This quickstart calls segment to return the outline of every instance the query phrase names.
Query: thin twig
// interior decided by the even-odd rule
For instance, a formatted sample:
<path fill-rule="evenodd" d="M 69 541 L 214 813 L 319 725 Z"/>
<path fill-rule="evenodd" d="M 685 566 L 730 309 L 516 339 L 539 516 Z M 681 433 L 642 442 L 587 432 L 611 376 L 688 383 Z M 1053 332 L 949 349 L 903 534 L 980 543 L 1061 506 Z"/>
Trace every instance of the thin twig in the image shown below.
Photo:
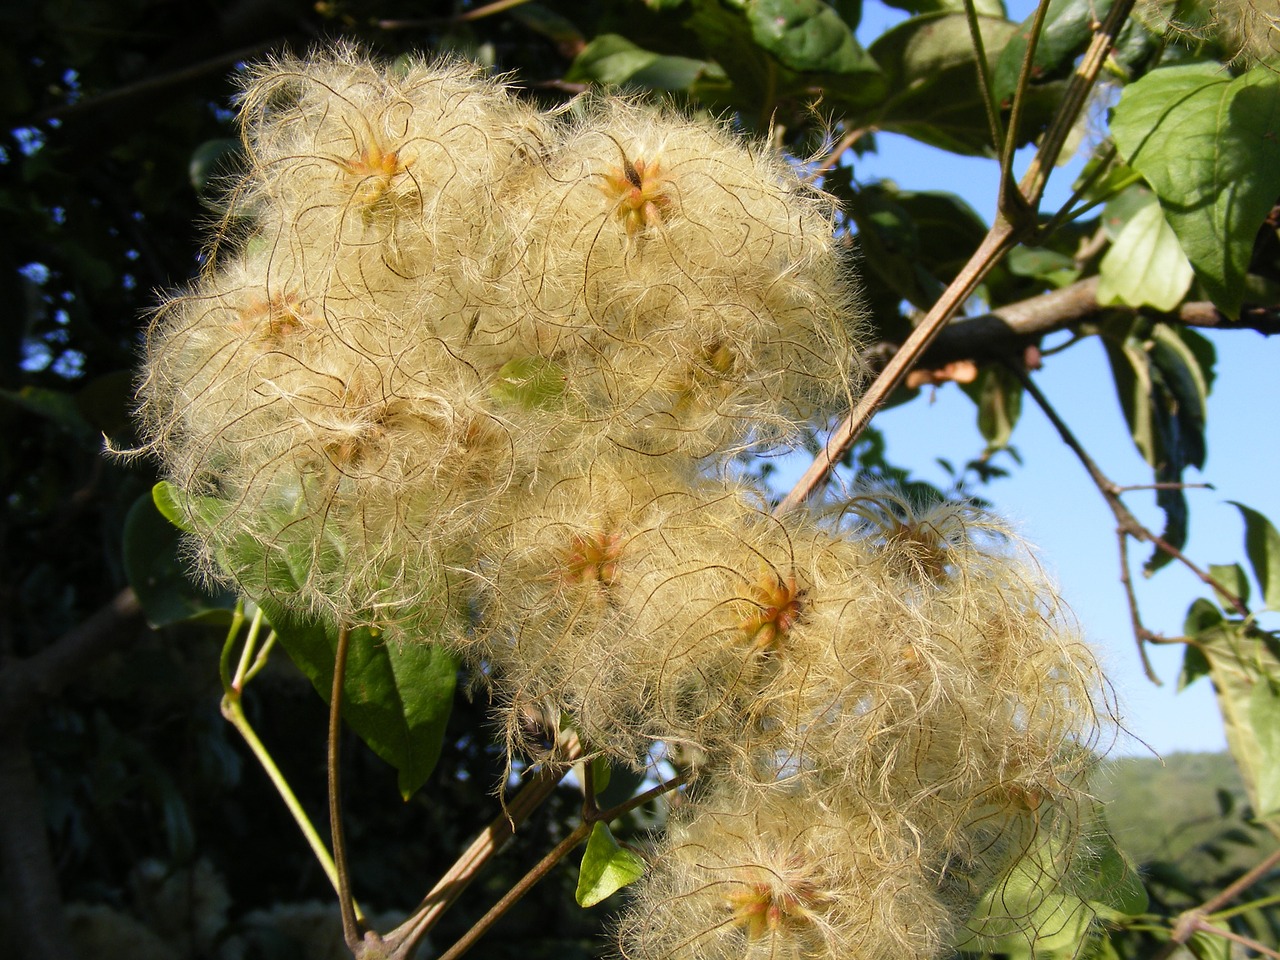
<path fill-rule="evenodd" d="M 1140 661 L 1147 679 L 1158 687 L 1164 685 L 1156 673 L 1147 653 L 1145 643 L 1154 641 L 1155 637 L 1145 626 L 1142 621 L 1136 594 L 1132 581 L 1128 549 L 1129 536 L 1125 530 L 1117 527 L 1116 532 L 1119 546 L 1120 560 L 1120 580 L 1127 600 L 1132 628 Z"/>
<path fill-rule="evenodd" d="M 406 957 L 432 928 L 443 914 L 462 894 L 484 866 L 510 839 L 518 828 L 553 792 L 583 751 L 577 737 L 568 737 L 560 745 L 560 758 L 545 764 L 504 806 L 503 810 L 457 859 L 426 896 L 412 916 L 384 937 L 383 942 L 393 946 L 392 957 Z"/>
<path fill-rule="evenodd" d="M 1211 914 L 1261 879 L 1273 869 L 1280 866 L 1280 848 L 1270 854 L 1263 860 L 1216 894 L 1209 900 L 1204 903 L 1200 909 L 1205 915 Z"/>
<path fill-rule="evenodd" d="M 848 450 L 892 391 L 896 388 L 919 357 L 994 264 L 1016 241 L 1013 226 L 1000 218 L 956 278 L 866 391 L 847 417 L 832 433 L 816 458 L 774 512 L 780 515 L 799 505 L 823 482 L 832 468 Z"/>
<path fill-rule="evenodd" d="M 1029 197 L 1014 183 L 1012 167 L 1017 145 L 1018 131 L 1028 95 L 1036 50 L 1048 10 L 1049 0 L 1040 0 L 1035 12 L 1032 26 L 1029 32 L 1010 113 L 1010 117 L 1000 157 L 1001 172 L 998 207 L 1005 216 L 1019 223 L 1032 220 L 1039 203 L 1039 196 Z M 1040 151 L 1052 146 L 1052 142 L 1046 140 Z M 1066 100 L 1059 110 L 1059 118 L 1065 111 Z M 1072 110 L 1071 121 L 1074 125 L 1076 111 Z"/>
<path fill-rule="evenodd" d="M 1167 960 L 1198 931 L 1219 935 L 1271 956 L 1278 956 L 1274 951 L 1228 930 L 1214 926 L 1207 920 L 1216 910 L 1246 890 L 1280 864 L 1280 849 L 1277 849 L 1235 881 L 1196 908 L 1186 911 L 1179 916 L 1167 940 L 1150 960 Z"/>
<path fill-rule="evenodd" d="M 1042 140 L 1041 145 L 1019 185 L 1022 196 L 1033 210 L 1038 208 L 1049 176 L 1085 102 L 1093 88 L 1102 66 L 1114 47 L 1117 37 L 1127 21 L 1135 0 L 1117 0 L 1093 38 L 1089 48 L 1075 69 L 1062 102 Z"/>
<path fill-rule="evenodd" d="M 592 816 L 584 809 L 583 821 L 532 868 L 469 930 L 442 955 L 438 960 L 456 960 L 471 948 L 491 927 L 503 915 L 575 848 L 589 837 L 596 822 L 608 822 L 651 800 L 681 786 L 688 778 L 688 774 L 681 774 L 642 793 L 621 804 L 603 811 L 596 810 Z"/>
<path fill-rule="evenodd" d="M 998 150 L 1004 139 L 1004 132 L 999 113 L 999 106 L 995 101 L 985 47 L 981 32 L 974 0 L 964 0 L 964 10 L 975 55 L 975 61 L 979 86 L 986 114 L 993 146 Z M 1008 179 L 1007 172 L 1002 172 L 1002 177 Z"/>
<path fill-rule="evenodd" d="M 1052 424 L 1065 444 L 1076 455 L 1114 515 L 1117 525 L 1117 533 L 1121 538 L 1132 537 L 1140 542 L 1147 542 L 1181 563 L 1207 585 L 1216 591 L 1243 617 L 1249 616 L 1248 608 L 1241 599 L 1192 561 L 1179 549 L 1143 525 L 1121 500 L 1123 488 L 1112 481 L 1089 455 L 1055 409 L 1025 370 L 1011 363 L 1009 367 Z M 1122 567 L 1121 578 L 1129 598 L 1136 636 L 1140 643 L 1150 639 L 1138 616 L 1136 602 L 1128 576 L 1127 545 L 1122 543 Z"/>
<path fill-rule="evenodd" d="M 341 812 L 340 748 L 341 732 L 341 712 L 347 659 L 350 642 L 350 630 L 344 625 L 339 627 L 330 704 L 327 751 L 328 781 L 328 798 L 332 846 L 338 881 L 338 896 L 345 942 L 354 953 L 362 940 L 354 909 Z"/>

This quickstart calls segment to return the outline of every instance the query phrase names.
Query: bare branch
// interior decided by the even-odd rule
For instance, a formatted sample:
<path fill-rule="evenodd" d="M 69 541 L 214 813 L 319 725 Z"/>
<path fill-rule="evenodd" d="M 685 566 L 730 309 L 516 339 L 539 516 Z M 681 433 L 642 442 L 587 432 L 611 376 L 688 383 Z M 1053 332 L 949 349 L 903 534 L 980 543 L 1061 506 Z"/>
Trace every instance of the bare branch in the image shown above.
<path fill-rule="evenodd" d="M 130 629 L 139 619 L 142 609 L 132 588 L 126 588 L 84 622 L 62 636 L 37 654 L 26 659 L 10 661 L 0 666 L 0 728 L 19 722 L 37 704 L 55 696 L 63 686 L 103 656 L 135 640 L 139 632 Z"/>
<path fill-rule="evenodd" d="M 981 362 L 1019 353 L 1025 346 L 1050 333 L 1096 319 L 1105 311 L 1123 311 L 1124 307 L 1104 307 L 1097 302 L 1097 276 L 1078 281 L 1064 288 L 1026 299 L 980 316 L 951 323 L 942 330 L 920 360 L 920 366 L 939 367 L 956 360 L 969 359 Z M 1280 309 L 1261 307 L 1246 307 L 1238 322 L 1233 322 L 1208 302 L 1190 302 L 1182 305 L 1177 312 L 1158 316 L 1165 322 L 1197 327 L 1230 330 L 1252 330 L 1268 336 L 1280 333 Z"/>

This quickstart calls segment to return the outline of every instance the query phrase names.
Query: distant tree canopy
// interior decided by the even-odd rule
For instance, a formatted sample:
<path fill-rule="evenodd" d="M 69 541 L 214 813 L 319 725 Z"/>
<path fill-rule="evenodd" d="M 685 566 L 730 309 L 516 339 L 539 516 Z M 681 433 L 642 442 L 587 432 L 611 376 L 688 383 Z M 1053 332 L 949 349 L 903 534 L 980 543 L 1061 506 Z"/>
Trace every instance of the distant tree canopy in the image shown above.
<path fill-rule="evenodd" d="M 248 63 L 348 42 L 389 64 L 411 55 L 457 54 L 503 77 L 544 111 L 574 111 L 580 93 L 622 91 L 716 117 L 775 147 L 838 204 L 837 241 L 853 249 L 869 331 L 861 350 L 873 391 L 845 423 L 814 424 L 803 440 L 819 465 L 782 505 L 863 484 L 894 491 L 911 503 L 981 502 L 1027 400 L 1045 408 L 1115 514 L 1126 590 L 1133 543 L 1146 552 L 1132 567 L 1188 563 L 1206 586 L 1188 605 L 1184 637 L 1156 636 L 1128 591 L 1138 652 L 1153 642 L 1185 645 L 1184 684 L 1208 676 L 1217 691 L 1244 794 L 1221 797 L 1221 831 L 1203 842 L 1191 873 L 1167 861 L 1145 874 L 1148 907 L 1122 877 L 1092 908 L 1101 925 L 1062 924 L 1035 948 L 1041 953 L 1163 957 L 1183 943 L 1202 959 L 1227 955 L 1216 925 L 1255 950 L 1280 939 L 1273 844 L 1280 808 L 1280 645 L 1255 615 L 1280 606 L 1280 535 L 1267 516 L 1240 504 L 1247 544 L 1238 564 L 1212 565 L 1184 556 L 1189 506 L 1181 485 L 1187 468 L 1204 466 L 1215 339 L 1280 331 L 1280 23 L 1263 0 L 1054 0 L 1020 23 L 996 0 L 896 0 L 897 22 L 869 42 L 858 41 L 863 3 L 810 0 L 638 0 L 469 3 L 255 0 L 201 6 L 153 0 L 63 0 L 3 9 L 0 54 L 1 287 L 10 317 L 0 328 L 1 543 L 7 564 L 0 624 L 0 941 L 17 957 L 146 957 L 302 957 L 344 947 L 334 912 L 305 904 L 333 899 L 328 882 L 250 750 L 231 732 L 258 728 L 312 821 L 324 820 L 326 678 L 334 676 L 333 626 L 294 620 L 259 596 L 291 659 L 253 647 L 270 631 L 229 593 L 197 585 L 155 462 L 102 455 L 137 445 L 135 387 L 143 333 L 161 292 L 182 288 L 218 257 L 208 238 L 237 208 L 232 185 L 245 164 L 235 100 Z M 350 716 L 345 780 L 353 887 L 376 910 L 411 913 L 431 882 L 498 810 L 490 794 L 509 772 L 480 676 L 437 663 L 427 672 L 442 683 L 425 720 L 399 701 L 389 729 Z M 1089 424 L 1063 424 L 1036 384 L 1044 337 L 1059 332 L 1104 343 L 1122 416 L 1151 471 L 1164 528 L 1145 529 L 1089 454 Z M 921 386 L 951 381 L 966 390 L 987 448 L 940 490 L 886 458 L 884 437 L 866 422 L 879 404 L 912 402 Z M 481 948 L 490 956 L 601 956 L 605 911 L 572 903 L 579 878 L 563 867 L 502 919 Z M 1006 169 L 996 221 L 988 224 L 956 195 L 859 175 L 881 132 L 899 133 L 955 155 L 986 157 Z M 580 789 L 549 778 L 540 805 L 512 844 L 429 936 L 442 952 L 550 848 L 583 826 Z M 1106 106 L 1105 127 L 1064 210 L 1040 209 L 1044 180 Z M 595 811 L 618 808 L 653 783 L 621 768 L 578 776 L 608 778 Z M 617 190 L 638 190 L 631 232 L 662 220 L 639 170 L 625 158 Z M 635 842 L 664 815 L 652 801 L 622 811 L 612 831 Z M 756 590 L 778 625 L 802 591 L 784 578 Z M 1030 952 L 1026 940 L 968 941 L 969 951 Z M 543 403 L 535 370 L 519 370 L 519 402 Z M 602 854 L 592 833 L 591 857 L 612 868 L 632 863 L 616 841 Z M 1018 183 L 1010 157 L 1027 143 L 1042 151 Z M 1227 885 L 1260 862 L 1236 900 L 1217 902 Z M 1208 918 L 1176 927 L 1181 911 L 1208 902 Z M 743 459 L 743 472 L 768 479 L 770 463 Z M 1203 877 L 1205 859 L 1225 861 L 1221 876 Z M 1123 863 L 1106 845 L 1097 870 Z M 1099 557 L 1116 553 L 1099 530 Z"/>

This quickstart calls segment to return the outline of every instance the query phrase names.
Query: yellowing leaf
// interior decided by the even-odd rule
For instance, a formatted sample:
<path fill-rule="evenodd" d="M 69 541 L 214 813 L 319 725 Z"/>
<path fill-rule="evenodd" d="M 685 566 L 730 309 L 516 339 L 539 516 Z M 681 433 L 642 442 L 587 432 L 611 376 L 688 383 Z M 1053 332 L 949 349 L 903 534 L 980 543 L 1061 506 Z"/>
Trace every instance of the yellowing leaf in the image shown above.
<path fill-rule="evenodd" d="M 1172 311 L 1186 295 L 1193 278 L 1193 269 L 1159 205 L 1151 202 L 1130 218 L 1102 260 L 1097 294 L 1099 303 L 1105 305 L 1120 304 L 1136 307 L 1149 306 L 1161 311 Z"/>

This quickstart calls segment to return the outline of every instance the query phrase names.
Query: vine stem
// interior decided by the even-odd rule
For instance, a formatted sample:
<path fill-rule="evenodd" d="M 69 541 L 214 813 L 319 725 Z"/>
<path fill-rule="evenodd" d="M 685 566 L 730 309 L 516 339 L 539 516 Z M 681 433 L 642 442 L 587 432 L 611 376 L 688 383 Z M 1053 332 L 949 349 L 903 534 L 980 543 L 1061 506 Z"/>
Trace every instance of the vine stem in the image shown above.
<path fill-rule="evenodd" d="M 254 616 L 234 677 L 229 670 L 229 664 L 236 639 L 244 622 L 242 602 L 237 604 L 220 659 L 220 669 L 224 690 L 220 705 L 220 712 L 242 738 L 280 797 L 336 892 L 340 890 L 337 869 L 328 848 L 303 808 L 293 790 L 249 720 L 243 706 L 243 688 L 262 667 L 275 641 L 276 633 L 272 631 L 255 658 L 252 652 L 263 621 L 261 611 Z M 360 909 L 355 905 L 356 916 L 363 919 Z"/>
<path fill-rule="evenodd" d="M 960 273 L 907 339 L 843 421 L 831 434 L 817 457 L 774 511 L 780 515 L 799 505 L 824 481 L 832 468 L 848 450 L 892 391 L 897 387 L 915 362 L 976 287 L 992 266 L 1016 241 L 1014 227 L 1006 220 L 1000 217 Z"/>
<path fill-rule="evenodd" d="M 476 838 L 432 888 L 411 917 L 384 937 L 384 942 L 392 946 L 391 958 L 406 958 L 442 915 L 461 896 L 483 867 L 514 835 L 517 829 L 553 792 L 583 751 L 576 734 L 562 739 L 559 758 L 546 764 L 520 789 L 497 817 Z"/>
<path fill-rule="evenodd" d="M 1280 959 L 1280 953 L 1254 940 L 1213 925 L 1209 920 L 1216 910 L 1251 886 L 1280 864 L 1280 850 L 1276 850 L 1232 883 L 1201 905 L 1180 915 L 1169 938 L 1153 956 L 1151 960 L 1166 960 L 1180 947 L 1186 944 L 1196 932 L 1204 932 L 1239 943 L 1264 955 Z"/>
<path fill-rule="evenodd" d="M 324 871 L 335 891 L 340 893 L 337 871 L 332 857 L 319 833 L 308 817 L 286 779 L 261 741 L 246 716 L 240 697 L 225 693 L 221 702 L 222 715 L 236 730 L 244 740 L 257 761 L 272 783 Z"/>
<path fill-rule="evenodd" d="M 800 504 L 822 484 L 834 466 L 852 446 L 881 405 L 997 261 L 1023 237 L 1035 231 L 1033 213 L 1038 208 L 1049 175 L 1117 37 L 1136 0 L 1117 0 L 1096 32 L 1087 51 L 1075 69 L 1062 102 L 1022 180 L 1011 203 L 1003 203 L 995 223 L 971 258 L 844 420 L 829 437 L 817 457 L 775 511 L 780 515 Z M 1015 106 L 1024 98 L 1030 75 L 1024 64 L 1015 98 Z M 1011 207 L 1016 207 L 1017 223 L 1012 222 L 1005 213 Z M 1017 134 L 1012 123 L 1006 132 L 1010 143 Z"/>
<path fill-rule="evenodd" d="M 341 710 L 347 659 L 350 643 L 350 630 L 343 624 L 338 633 L 330 706 L 327 744 L 328 800 L 332 848 L 337 876 L 337 889 L 345 941 L 353 953 L 357 953 L 361 940 L 351 889 L 341 811 L 340 745 L 341 733 Z"/>
<path fill-rule="evenodd" d="M 682 774 L 652 788 L 621 804 L 603 811 L 598 809 L 589 793 L 584 802 L 582 822 L 532 868 L 469 930 L 442 955 L 438 960 L 456 960 L 469 950 L 491 926 L 574 849 L 588 838 L 597 822 L 608 822 L 645 803 L 682 785 L 688 778 L 688 774 Z"/>

